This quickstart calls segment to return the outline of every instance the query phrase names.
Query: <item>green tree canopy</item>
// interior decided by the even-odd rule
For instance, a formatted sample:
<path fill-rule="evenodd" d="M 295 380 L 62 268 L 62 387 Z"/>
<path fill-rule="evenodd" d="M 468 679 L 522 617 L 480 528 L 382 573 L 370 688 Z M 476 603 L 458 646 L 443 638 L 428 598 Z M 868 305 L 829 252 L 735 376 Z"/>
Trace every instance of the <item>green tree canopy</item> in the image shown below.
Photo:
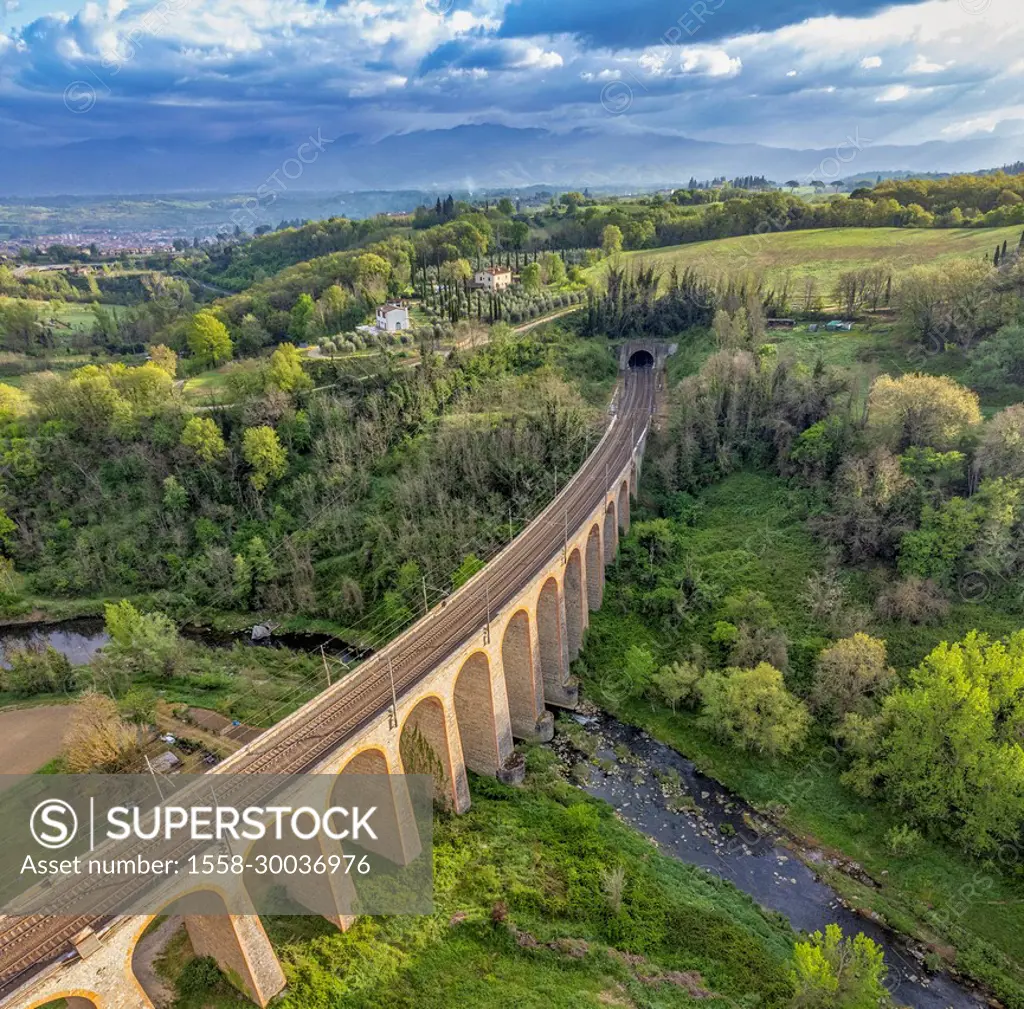
<path fill-rule="evenodd" d="M 810 724 L 810 716 L 804 703 L 788 692 L 781 672 L 765 661 L 749 669 L 733 667 L 706 673 L 698 687 L 702 700 L 701 722 L 711 731 L 739 746 L 771 755 L 788 753 L 804 744 Z"/>
<path fill-rule="evenodd" d="M 255 490 L 262 491 L 273 481 L 283 476 L 287 469 L 287 453 L 281 444 L 274 428 L 265 425 L 246 429 L 243 435 L 243 457 L 251 468 L 250 481 Z"/>
<path fill-rule="evenodd" d="M 181 436 L 181 444 L 195 453 L 203 462 L 210 463 L 222 457 L 226 451 L 226 446 L 219 428 L 214 420 L 208 417 L 192 416 L 186 423 Z"/>
<path fill-rule="evenodd" d="M 204 310 L 194 314 L 188 325 L 186 338 L 189 349 L 196 358 L 203 363 L 214 366 L 230 358 L 233 350 L 231 338 L 225 325 L 212 312 Z"/>
<path fill-rule="evenodd" d="M 908 684 L 887 696 L 880 714 L 868 720 L 851 714 L 840 732 L 855 757 L 846 778 L 861 794 L 879 793 L 918 824 L 939 829 L 972 851 L 985 852 L 1002 841 L 1018 838 L 1024 814 L 1024 630 L 1004 641 L 992 641 L 985 635 L 973 631 L 961 643 L 939 645 L 917 668 Z"/>

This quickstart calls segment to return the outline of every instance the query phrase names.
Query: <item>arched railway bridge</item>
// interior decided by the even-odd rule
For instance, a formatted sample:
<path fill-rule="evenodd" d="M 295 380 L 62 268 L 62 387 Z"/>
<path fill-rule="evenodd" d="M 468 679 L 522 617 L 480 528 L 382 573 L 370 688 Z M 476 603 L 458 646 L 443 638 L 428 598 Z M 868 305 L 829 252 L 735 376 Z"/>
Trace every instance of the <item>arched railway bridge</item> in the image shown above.
<path fill-rule="evenodd" d="M 402 739 L 415 731 L 440 758 L 439 787 L 456 813 L 470 807 L 466 769 L 495 776 L 505 771 L 515 740 L 548 740 L 552 733 L 551 707 L 574 708 L 578 694 L 568 668 L 579 652 L 590 612 L 601 606 L 606 568 L 616 555 L 620 532 L 629 531 L 630 499 L 635 493 L 664 350 L 645 342 L 623 347 L 620 378 L 605 434 L 579 471 L 553 501 L 517 538 L 452 596 L 358 668 L 220 764 L 211 773 L 403 773 Z M 71 1009 L 151 1009 L 152 1004 L 132 970 L 132 954 L 153 916 L 115 915 L 98 906 L 93 914 L 71 918 L 36 915 L 0 919 L 0 1009 L 35 1009 L 62 997 Z M 261 1007 L 284 987 L 283 972 L 257 916 L 228 915 L 185 918 L 195 953 L 214 956 L 229 978 Z M 342 916 L 333 922 L 344 930 L 352 920 Z"/>

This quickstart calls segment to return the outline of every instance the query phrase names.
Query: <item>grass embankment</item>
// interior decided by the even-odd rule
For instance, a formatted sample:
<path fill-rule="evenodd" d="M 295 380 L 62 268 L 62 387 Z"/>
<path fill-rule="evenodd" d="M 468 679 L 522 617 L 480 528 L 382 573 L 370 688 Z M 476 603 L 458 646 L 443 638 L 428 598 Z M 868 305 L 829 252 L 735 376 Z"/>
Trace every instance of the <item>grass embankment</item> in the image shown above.
<path fill-rule="evenodd" d="M 802 302 L 804 277 L 813 277 L 826 304 L 831 304 L 836 280 L 841 273 L 887 263 L 897 271 L 947 258 L 991 256 L 996 246 L 1004 241 L 1015 247 L 1021 238 L 1020 226 L 1002 228 L 937 230 L 933 229 L 865 228 L 824 229 L 786 232 L 777 230 L 763 235 L 744 236 L 627 253 L 622 258 L 629 264 L 655 265 L 665 276 L 674 265 L 680 271 L 690 267 L 709 277 L 762 276 L 767 285 L 777 288 L 788 275 L 791 299 L 799 306 Z M 592 268 L 590 272 L 601 276 L 607 269 L 607 260 Z"/>
<path fill-rule="evenodd" d="M 660 855 L 650 842 L 617 820 L 611 809 L 560 780 L 551 751 L 536 749 L 528 753 L 529 775 L 525 789 L 511 789 L 486 778 L 472 781 L 473 805 L 467 815 L 437 819 L 434 842 L 435 914 L 423 917 L 364 918 L 343 935 L 316 918 L 264 919 L 284 964 L 290 986 L 281 1006 L 296 1009 L 343 1005 L 348 1009 L 447 1009 L 461 1005 L 484 1009 L 573 1009 L 612 1005 L 665 1009 L 692 1005 L 691 990 L 715 993 L 701 1003 L 711 1008 L 739 1005 L 784 1006 L 789 1001 L 788 962 L 794 936 L 778 917 L 764 912 L 728 883 Z M 236 1005 L 232 992 L 219 988 L 209 995 L 180 1001 L 178 1009 L 222 1009 Z M 162 965 L 173 982 L 189 955 L 180 936 Z"/>
<path fill-rule="evenodd" d="M 772 812 L 803 844 L 839 853 L 860 863 L 880 886 L 868 887 L 826 865 L 825 876 L 856 906 L 876 912 L 894 928 L 927 942 L 967 973 L 986 980 L 1003 993 L 1024 992 L 1024 909 L 1022 888 L 995 866 L 972 859 L 937 841 L 925 841 L 914 854 L 895 858 L 887 848 L 886 833 L 904 820 L 882 804 L 859 798 L 840 781 L 842 767 L 828 740 L 819 736 L 793 758 L 770 760 L 717 742 L 690 712 L 674 713 L 643 700 L 616 701 L 617 693 L 601 689 L 602 680 L 615 679 L 629 645 L 645 645 L 660 662 L 672 661 L 695 633 L 654 628 L 617 604 L 617 576 L 611 571 L 605 607 L 593 616 L 581 664 L 585 685 L 593 698 L 624 720 L 645 728 L 760 809 Z M 795 689 L 805 688 L 813 656 L 826 643 L 825 631 L 814 624 L 806 594 L 808 576 L 827 567 L 825 554 L 806 526 L 803 495 L 775 477 L 745 473 L 732 476 L 701 494 L 687 520 L 669 519 L 684 545 L 687 565 L 723 597 L 750 588 L 768 597 L 790 642 L 791 682 Z M 890 662 L 904 674 L 942 640 L 957 640 L 974 627 L 998 636 L 1020 628 L 1020 619 L 993 607 L 955 603 L 939 628 L 875 622 L 871 632 L 887 640 Z M 869 572 L 858 571 L 848 579 L 852 601 L 867 597 Z"/>

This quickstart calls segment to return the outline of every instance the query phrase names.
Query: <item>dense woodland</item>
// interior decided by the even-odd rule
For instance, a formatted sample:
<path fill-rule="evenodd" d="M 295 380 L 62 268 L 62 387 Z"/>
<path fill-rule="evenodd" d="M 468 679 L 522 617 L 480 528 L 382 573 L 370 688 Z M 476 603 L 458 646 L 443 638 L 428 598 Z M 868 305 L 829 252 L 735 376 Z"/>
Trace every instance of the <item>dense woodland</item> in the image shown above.
<path fill-rule="evenodd" d="M 959 948 L 960 965 L 994 986 L 1010 1006 L 1024 1005 L 1017 913 L 1024 792 L 1021 704 L 1024 688 L 1024 308 L 1021 253 L 1010 247 L 987 262 L 953 261 L 880 277 L 881 299 L 889 285 L 886 360 L 902 364 L 877 373 L 868 336 L 837 334 L 821 341 L 861 341 L 840 364 L 826 364 L 813 346 L 767 327 L 775 292 L 681 276 L 660 285 L 645 272 L 613 277 L 608 296 L 591 307 L 597 329 L 614 332 L 621 317 L 647 332 L 659 332 L 658 315 L 680 299 L 710 322 L 680 338 L 681 361 L 667 419 L 650 446 L 639 512 L 579 668 L 597 699 L 705 761 L 754 801 L 775 801 L 796 831 L 826 832 L 833 844 L 871 856 L 874 872 L 892 876 L 881 905 L 921 935 L 939 935 Z M 1002 896 L 984 904 L 956 889 L 971 865 L 983 866 L 988 886 Z M 920 881 L 900 869 L 915 858 L 928 865 L 924 890 L 937 908 L 922 911 Z M 825 746 L 831 758 L 802 793 L 791 789 Z M 843 274 L 838 284 L 857 289 L 870 278 Z M 857 298 L 851 310 L 870 318 L 870 302 Z"/>

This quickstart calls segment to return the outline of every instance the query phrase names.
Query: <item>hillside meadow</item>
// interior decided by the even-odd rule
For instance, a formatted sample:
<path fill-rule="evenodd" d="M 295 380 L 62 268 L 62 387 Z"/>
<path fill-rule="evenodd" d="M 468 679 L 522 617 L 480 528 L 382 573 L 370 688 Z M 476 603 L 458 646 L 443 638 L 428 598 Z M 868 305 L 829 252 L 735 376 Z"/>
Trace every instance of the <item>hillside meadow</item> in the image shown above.
<path fill-rule="evenodd" d="M 1015 248 L 1021 239 L 1020 226 L 999 228 L 941 230 L 897 228 L 855 228 L 796 231 L 775 231 L 762 235 L 750 235 L 621 254 L 623 261 L 632 265 L 652 265 L 666 278 L 673 267 L 680 271 L 692 268 L 708 279 L 752 277 L 763 280 L 768 287 L 779 287 L 788 276 L 791 294 L 799 305 L 805 278 L 815 277 L 818 292 L 831 304 L 836 280 L 842 273 L 888 262 L 896 272 L 945 259 L 991 257 L 997 244 Z M 608 269 L 608 259 L 589 270 L 593 279 L 603 279 Z"/>

